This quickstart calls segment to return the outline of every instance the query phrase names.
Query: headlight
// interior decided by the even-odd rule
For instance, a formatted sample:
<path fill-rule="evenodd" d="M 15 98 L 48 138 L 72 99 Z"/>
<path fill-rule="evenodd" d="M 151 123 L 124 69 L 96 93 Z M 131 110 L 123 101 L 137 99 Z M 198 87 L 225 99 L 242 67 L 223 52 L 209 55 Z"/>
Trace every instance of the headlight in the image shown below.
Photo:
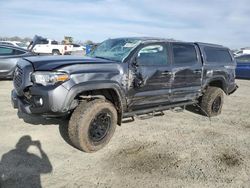
<path fill-rule="evenodd" d="M 44 86 L 53 85 L 57 84 L 55 83 L 60 83 L 70 79 L 68 78 L 70 78 L 68 74 L 63 72 L 50 72 L 40 71 L 36 71 L 38 72 L 34 72 L 31 76 L 31 79 L 33 83 L 40 84 Z"/>

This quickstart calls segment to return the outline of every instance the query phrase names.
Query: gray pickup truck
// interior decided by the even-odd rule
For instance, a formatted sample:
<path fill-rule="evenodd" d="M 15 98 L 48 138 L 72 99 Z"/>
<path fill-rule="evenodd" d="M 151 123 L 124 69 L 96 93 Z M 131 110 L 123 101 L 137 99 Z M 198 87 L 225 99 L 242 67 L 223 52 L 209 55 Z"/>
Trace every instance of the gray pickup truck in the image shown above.
<path fill-rule="evenodd" d="M 69 115 L 70 119 L 68 128 L 70 140 L 75 147 L 86 152 L 94 152 L 104 147 L 109 141 L 113 135 L 117 124 L 121 125 L 123 118 L 138 116 L 162 111 L 172 108 L 195 104 L 199 105 L 206 116 L 215 116 L 221 113 L 224 95 L 229 95 L 237 89 L 235 82 L 235 71 L 236 63 L 229 49 L 219 45 L 189 42 L 178 42 L 169 40 L 153 38 L 118 38 L 116 39 L 109 39 L 100 44 L 88 57 L 76 57 L 72 56 L 62 57 L 31 57 L 20 60 L 14 74 L 14 89 L 12 93 L 12 103 L 14 107 L 27 114 L 38 115 L 48 117 L 59 117 Z"/>

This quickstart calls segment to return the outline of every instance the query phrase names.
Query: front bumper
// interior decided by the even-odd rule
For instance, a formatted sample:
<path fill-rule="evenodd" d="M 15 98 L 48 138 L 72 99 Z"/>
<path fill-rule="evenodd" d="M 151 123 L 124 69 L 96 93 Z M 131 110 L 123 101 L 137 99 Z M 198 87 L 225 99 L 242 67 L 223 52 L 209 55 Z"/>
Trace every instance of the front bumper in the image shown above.
<path fill-rule="evenodd" d="M 68 92 L 68 90 L 64 88 L 64 87 L 60 85 L 61 86 L 53 87 L 33 86 L 29 88 L 29 97 L 28 98 L 23 95 L 23 96 L 18 95 L 18 94 L 14 88 L 11 93 L 11 99 L 13 108 L 15 108 L 19 110 L 19 111 L 23 113 L 35 115 L 54 116 L 60 116 L 66 114 L 69 109 L 69 107 L 65 106 L 65 100 L 67 96 Z"/>
<path fill-rule="evenodd" d="M 23 113 L 29 114 L 33 113 L 30 110 L 30 105 L 26 103 L 26 104 L 18 97 L 15 91 L 16 90 L 12 90 L 11 95 L 11 101 L 13 108 L 18 109 L 19 111 Z"/>

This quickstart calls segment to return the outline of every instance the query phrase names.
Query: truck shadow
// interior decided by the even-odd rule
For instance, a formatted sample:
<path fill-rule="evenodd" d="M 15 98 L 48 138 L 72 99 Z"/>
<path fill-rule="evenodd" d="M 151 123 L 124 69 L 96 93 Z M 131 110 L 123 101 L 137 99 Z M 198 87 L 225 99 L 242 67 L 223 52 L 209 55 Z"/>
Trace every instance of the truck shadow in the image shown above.
<path fill-rule="evenodd" d="M 41 182 L 41 174 L 51 173 L 53 169 L 52 165 L 46 153 L 43 151 L 42 146 L 39 140 L 32 140 L 31 136 L 27 135 L 22 136 L 16 144 L 15 149 L 3 154 L 0 162 L 0 188 L 17 187 L 32 187 L 37 188 L 42 187 Z M 28 152 L 29 147 L 33 146 L 37 148 L 40 154 L 40 157 L 32 153 Z"/>
<path fill-rule="evenodd" d="M 207 117 L 204 112 L 203 112 L 199 106 L 193 105 L 189 105 L 188 107 L 187 105 L 185 109 L 190 112 L 203 116 L 206 116 Z"/>
<path fill-rule="evenodd" d="M 66 118 L 45 118 L 41 116 L 39 116 L 29 115 L 24 113 L 18 112 L 17 114 L 19 119 L 23 119 L 24 122 L 27 123 L 34 125 L 56 125 L 61 124 L 66 122 L 65 119 Z"/>
<path fill-rule="evenodd" d="M 33 116 L 19 112 L 17 114 L 20 119 L 23 119 L 24 122 L 29 124 L 36 125 L 45 125 L 43 126 L 49 125 L 51 126 L 58 125 L 59 129 L 59 132 L 62 137 L 66 143 L 67 143 L 74 147 L 72 143 L 69 138 L 68 129 L 68 125 L 69 121 L 68 119 L 64 117 L 60 118 L 46 118 L 39 116 Z"/>
<path fill-rule="evenodd" d="M 64 123 L 59 124 L 59 132 L 61 136 L 64 140 L 64 141 L 73 147 L 76 148 L 71 141 L 69 137 L 68 128 L 68 122 L 69 122 L 68 120 L 64 120 Z"/>

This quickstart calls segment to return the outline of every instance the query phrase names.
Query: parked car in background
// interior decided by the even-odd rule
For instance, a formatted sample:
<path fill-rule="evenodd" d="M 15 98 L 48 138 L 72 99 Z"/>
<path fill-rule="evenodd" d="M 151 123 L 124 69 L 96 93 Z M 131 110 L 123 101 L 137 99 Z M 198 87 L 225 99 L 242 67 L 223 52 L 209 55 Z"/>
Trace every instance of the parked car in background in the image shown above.
<path fill-rule="evenodd" d="M 79 44 L 72 44 L 73 46 L 72 52 L 73 50 L 73 52 L 80 51 L 85 51 L 86 47 L 83 46 Z"/>
<path fill-rule="evenodd" d="M 234 52 L 234 56 L 237 56 L 235 57 L 243 55 L 248 54 L 250 55 L 250 49 L 244 49 Z"/>
<path fill-rule="evenodd" d="M 58 55 L 62 55 L 71 54 L 71 53 L 73 49 L 73 45 L 63 45 L 58 43 L 57 41 L 49 39 L 44 38 L 36 35 L 33 39 L 28 47 L 29 50 L 37 54 L 47 54 Z"/>
<path fill-rule="evenodd" d="M 15 69 L 17 61 L 21 58 L 26 57 L 33 56 L 34 54 L 25 49 L 13 46 L 0 44 L 0 79 L 8 79 L 13 78 L 13 73 Z"/>
<path fill-rule="evenodd" d="M 13 46 L 19 47 L 25 49 L 27 49 L 28 45 L 26 43 L 18 41 L 0 41 L 0 44 L 3 44 Z"/>
<path fill-rule="evenodd" d="M 237 64 L 236 73 L 236 77 L 239 78 L 246 78 L 250 79 L 250 54 L 246 55 L 243 55 L 235 57 Z"/>
<path fill-rule="evenodd" d="M 73 42 L 72 46 L 73 44 L 73 47 L 71 55 L 78 55 L 82 56 L 86 55 L 86 47 L 79 44 L 74 44 Z"/>

